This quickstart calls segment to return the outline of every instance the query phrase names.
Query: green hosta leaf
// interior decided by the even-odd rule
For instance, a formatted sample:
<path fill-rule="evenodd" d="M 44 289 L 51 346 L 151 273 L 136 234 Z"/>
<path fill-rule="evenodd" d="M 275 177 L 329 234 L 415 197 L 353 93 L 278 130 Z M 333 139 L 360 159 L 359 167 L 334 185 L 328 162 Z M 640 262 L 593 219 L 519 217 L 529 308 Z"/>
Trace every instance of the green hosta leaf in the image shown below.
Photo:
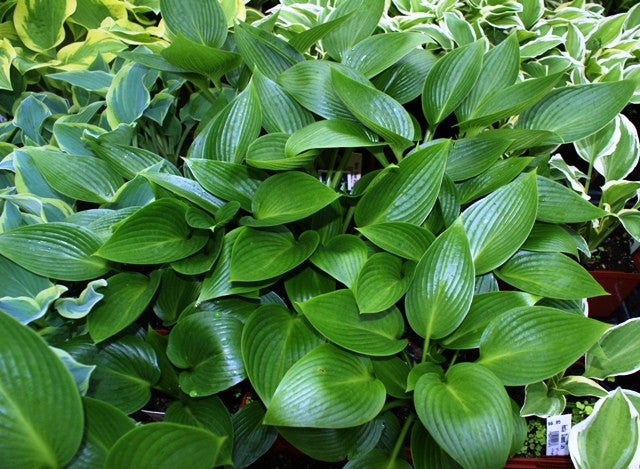
<path fill-rule="evenodd" d="M 291 171 L 274 175 L 262 182 L 256 191 L 252 201 L 253 219 L 245 216 L 240 222 L 252 226 L 274 226 L 306 218 L 338 199 L 339 194 L 309 174 Z"/>
<path fill-rule="evenodd" d="M 148 325 L 145 342 L 153 348 L 157 356 L 158 364 L 161 373 L 158 381 L 154 384 L 154 388 L 169 395 L 176 396 L 180 394 L 178 375 L 178 371 L 173 366 L 167 356 L 166 351 L 168 344 L 168 337 L 156 332 Z"/>
<path fill-rule="evenodd" d="M 104 469 L 124 469 L 144 467 L 152 467 L 160 469 L 169 469 L 185 465 L 193 469 L 208 469 L 216 465 L 225 437 L 216 435 L 206 430 L 180 424 L 161 422 L 156 422 L 137 427 L 127 433 L 116 442 L 109 452 L 104 465 Z"/>
<path fill-rule="evenodd" d="M 576 262 L 561 253 L 549 253 L 520 251 L 499 269 L 494 272 L 500 279 L 521 290 L 544 297 L 569 300 L 605 295 L 606 293 L 587 271 Z"/>
<path fill-rule="evenodd" d="M 521 157 L 517 158 L 510 158 L 498 161 L 487 170 L 481 174 L 469 180 L 463 182 L 457 186 L 457 191 L 460 199 L 460 203 L 465 204 L 480 197 L 490 193 L 512 181 L 517 176 L 532 162 L 533 158 Z"/>
<path fill-rule="evenodd" d="M 233 430 L 231 418 L 227 409 L 220 398 L 215 395 L 209 398 L 197 399 L 184 398 L 186 399 L 174 402 L 166 409 L 165 421 L 206 429 L 215 435 L 226 438 L 221 447 L 216 465 L 229 464 L 233 463 L 231 458 L 233 445 Z"/>
<path fill-rule="evenodd" d="M 541 382 L 533 383 L 526 386 L 525 391 L 525 400 L 519 415 L 524 417 L 529 416 L 537 416 L 542 418 L 546 418 L 553 415 L 559 415 L 564 411 L 566 403 L 566 398 L 560 393 L 553 389 L 549 390 L 545 382 Z"/>
<path fill-rule="evenodd" d="M 428 36 L 420 33 L 406 32 L 393 32 L 386 34 L 380 34 L 369 37 L 363 40 L 347 51 L 343 56 L 342 63 L 358 71 L 368 78 L 372 78 L 397 62 L 414 49 L 420 45 L 431 40 Z"/>
<path fill-rule="evenodd" d="M 378 145 L 377 140 L 372 139 L 370 133 L 363 127 L 355 122 L 342 120 L 322 120 L 313 123 L 293 133 L 287 141 L 285 148 L 285 156 L 290 157 L 311 149 L 326 148 L 357 147 L 364 147 Z"/>
<path fill-rule="evenodd" d="M 419 418 L 429 432 L 440 446 L 459 463 L 464 467 L 503 468 L 510 451 L 513 431 L 510 400 L 500 380 L 486 368 L 473 363 L 459 363 L 449 368 L 444 379 L 437 373 L 427 373 L 418 380 L 414 394 L 414 401 Z M 471 381 L 475 386 L 468 386 Z"/>
<path fill-rule="evenodd" d="M 480 103 L 469 116 L 468 119 L 460 123 L 461 128 L 467 128 L 482 127 L 502 119 L 518 114 L 534 104 L 549 92 L 559 80 L 561 74 L 553 74 L 520 82 L 493 93 Z"/>
<path fill-rule="evenodd" d="M 234 37 L 239 51 L 247 64 L 252 69 L 256 69 L 265 76 L 272 80 L 274 80 L 286 70 L 295 64 L 304 60 L 303 55 L 282 39 L 268 32 L 256 27 L 250 25 L 246 23 L 241 22 L 235 25 L 235 33 Z"/>
<path fill-rule="evenodd" d="M 135 264 L 158 264 L 178 260 L 187 257 L 201 249 L 206 243 L 208 239 L 206 232 L 193 232 L 185 222 L 186 205 L 174 199 L 160 199 L 141 208 L 117 226 L 113 234 L 99 250 L 98 255 L 104 258 L 120 262 Z"/>
<path fill-rule="evenodd" d="M 413 330 L 419 335 L 427 339 L 444 337 L 452 332 L 463 320 L 471 304 L 474 288 L 474 269 L 468 241 L 461 223 L 457 221 L 434 241 L 419 262 L 405 300 L 407 318 Z"/>
<path fill-rule="evenodd" d="M 299 427 L 329 428 L 333 429 L 357 426 L 372 420 L 380 411 L 384 404 L 386 394 L 384 385 L 373 377 L 373 369 L 370 359 L 347 352 L 330 344 L 324 344 L 317 347 L 300 359 L 288 370 L 274 394 L 264 419 L 264 424 Z M 323 393 L 313 393 L 312 390 L 322 389 Z"/>
<path fill-rule="evenodd" d="M 262 125 L 268 133 L 282 132 L 290 134 L 314 122 L 314 116 L 299 104 L 284 91 L 280 85 L 255 70 L 252 81 L 260 100 L 262 112 Z"/>
<path fill-rule="evenodd" d="M 569 394 L 575 396 L 590 396 L 603 397 L 607 395 L 607 391 L 599 385 L 596 381 L 580 376 L 563 376 L 555 386 L 555 389 L 564 394 Z"/>
<path fill-rule="evenodd" d="M 120 437 L 135 427 L 134 421 L 116 408 L 105 402 L 83 396 L 82 402 L 85 416 L 85 426 L 83 438 L 80 448 L 67 467 L 71 469 L 93 467 L 102 467 L 109 450 Z"/>
<path fill-rule="evenodd" d="M 49 74 L 48 77 L 53 79 L 62 81 L 89 91 L 98 91 L 105 92 L 111 86 L 114 76 L 107 72 L 99 70 L 71 70 L 69 71 Z"/>
<path fill-rule="evenodd" d="M 443 340 L 443 344 L 448 348 L 455 349 L 475 348 L 479 346 L 481 337 L 486 327 L 494 318 L 507 311 L 516 307 L 533 306 L 538 298 L 526 293 L 511 291 L 497 291 L 475 294 L 467 315 L 459 327 L 450 335 Z"/>
<path fill-rule="evenodd" d="M 71 374 L 50 348 L 29 328 L 22 325 L 4 313 L 0 313 L 0 406 L 1 410 L 0 425 L 3 429 L 3 437 L 0 441 L 0 465 L 13 468 L 50 467 L 61 467 L 71 459 L 82 441 L 83 415 L 79 393 Z"/>
<path fill-rule="evenodd" d="M 460 467 L 431 436 L 420 422 L 416 422 L 412 428 L 410 444 L 412 458 L 413 464 L 415 469 L 429 469 L 433 468 L 444 469 L 459 469 Z"/>
<path fill-rule="evenodd" d="M 285 280 L 285 289 L 290 303 L 300 312 L 296 305 L 297 303 L 302 302 L 321 294 L 330 292 L 336 290 L 336 281 L 311 265 L 300 270 L 296 273 Z"/>
<path fill-rule="evenodd" d="M 377 357 L 372 360 L 375 376 L 383 382 L 388 394 L 394 397 L 402 399 L 407 397 L 406 389 L 407 385 L 407 380 L 411 367 L 409 363 L 398 357 Z"/>
<path fill-rule="evenodd" d="M 102 21 L 109 16 L 115 19 L 122 19 L 127 17 L 127 11 L 124 5 L 119 2 L 112 0 L 86 0 L 78 3 L 75 11 L 70 19 L 75 23 L 77 23 L 88 29 L 95 29 L 99 28 Z"/>
<path fill-rule="evenodd" d="M 274 427 L 261 424 L 265 414 L 263 406 L 258 402 L 254 401 L 239 409 L 232 417 L 234 436 L 233 461 L 235 467 L 244 467 L 248 466 L 261 457 L 272 445 L 276 439 L 278 434 Z"/>
<path fill-rule="evenodd" d="M 607 212 L 595 206 L 591 203 L 583 198 L 576 192 L 562 185 L 547 178 L 537 176 L 538 192 L 538 202 L 537 219 L 541 221 L 556 223 L 570 223 L 587 221 L 606 216 Z"/>
<path fill-rule="evenodd" d="M 522 247 L 523 250 L 531 251 L 554 252 L 563 252 L 578 256 L 578 250 L 588 252 L 588 248 L 584 240 L 581 236 L 564 226 L 560 225 L 543 223 L 536 223 L 533 228 L 527 240 Z"/>
<path fill-rule="evenodd" d="M 484 50 L 484 42 L 480 40 L 454 50 L 443 56 L 431 69 L 427 75 L 424 85 L 422 97 L 422 109 L 429 124 L 432 128 L 437 125 L 455 109 L 468 94 L 479 76 L 482 65 L 482 58 Z"/>
<path fill-rule="evenodd" d="M 402 59 L 397 62 L 377 77 L 372 80 L 376 87 L 402 104 L 408 103 L 417 97 L 422 93 L 423 85 L 428 72 L 438 59 L 429 51 L 422 49 L 414 49 Z"/>
<path fill-rule="evenodd" d="M 435 239 L 435 236 L 425 228 L 408 223 L 398 222 L 390 222 L 365 226 L 358 229 L 367 239 L 383 249 L 395 255 L 415 261 L 419 261 L 427 249 Z"/>
<path fill-rule="evenodd" d="M 91 132 L 100 135 L 107 132 L 100 127 L 93 125 L 84 123 L 68 122 L 60 118 L 53 124 L 53 135 L 59 147 L 66 153 L 70 155 L 78 155 L 91 156 L 93 155 L 87 144 L 82 138 L 84 132 Z"/>
<path fill-rule="evenodd" d="M 402 259 L 393 255 L 383 252 L 372 255 L 363 266 L 358 276 L 354 289 L 356 300 L 361 313 L 377 313 L 386 310 L 395 304 L 406 292 L 412 279 L 413 269 L 409 264 L 404 265 Z"/>
<path fill-rule="evenodd" d="M 377 26 L 385 9 L 385 3 L 381 0 L 349 0 L 340 3 L 330 17 L 331 21 L 346 15 L 350 15 L 350 18 L 334 30 L 329 33 L 322 41 L 323 46 L 333 58 L 337 60 L 342 58 L 353 46 L 371 35 Z"/>
<path fill-rule="evenodd" d="M 565 143 L 576 141 L 586 137 L 602 128 L 618 114 L 629 101 L 634 91 L 634 84 L 628 80 L 618 82 L 598 83 L 570 86 L 556 89 L 522 114 L 518 120 L 517 127 L 527 129 L 551 131 L 559 135 Z M 598 102 L 598 112 L 593 112 L 593 102 Z"/>
<path fill-rule="evenodd" d="M 391 308 L 381 313 L 361 315 L 353 294 L 350 290 L 338 290 L 333 292 L 317 296 L 298 305 L 311 324 L 321 333 L 331 341 L 349 350 L 367 355 L 380 356 L 392 355 L 404 349 L 407 343 L 406 339 L 398 340 L 404 331 L 404 324 L 402 316 L 397 308 Z"/>
<path fill-rule="evenodd" d="M 309 327 L 306 321 L 302 316 L 294 315 L 286 308 L 280 305 L 275 304 L 261 306 L 248 319 L 243 329 L 242 336 L 242 353 L 248 377 L 263 403 L 268 406 L 277 387 L 289 368 L 303 356 L 311 350 L 322 343 L 322 339 Z"/>
<path fill-rule="evenodd" d="M 310 260 L 316 266 L 350 288 L 355 284 L 358 275 L 367 259 L 368 253 L 366 244 L 362 240 L 355 236 L 350 234 L 342 234 L 332 238 L 324 245 L 319 247 Z"/>
<path fill-rule="evenodd" d="M 12 87 L 10 74 L 12 61 L 16 58 L 17 54 L 10 42 L 6 38 L 1 40 L 0 41 L 0 89 L 8 90 L 12 90 Z"/>
<path fill-rule="evenodd" d="M 310 48 L 329 33 L 335 29 L 341 24 L 352 16 L 355 11 L 355 10 L 343 16 L 337 18 L 314 26 L 297 34 L 287 42 L 298 51 L 302 53 L 306 52 Z"/>
<path fill-rule="evenodd" d="M 480 342 L 480 358 L 478 362 L 493 371 L 506 385 L 522 385 L 537 382 L 550 377 L 567 368 L 593 345 L 610 326 L 586 317 L 551 308 L 533 306 L 515 308 L 497 317 L 487 327 Z"/>
<path fill-rule="evenodd" d="M 192 397 L 208 396 L 224 390 L 243 380 L 245 376 L 240 344 L 242 329 L 242 323 L 236 319 L 229 317 L 217 317 L 214 313 L 207 311 L 190 315 L 179 321 L 170 333 L 167 354 L 172 363 L 177 367 L 183 369 L 179 376 L 180 389 Z"/>
<path fill-rule="evenodd" d="M 87 319 L 87 326 L 92 339 L 96 344 L 116 334 L 136 320 L 143 312 L 149 304 L 157 289 L 160 279 L 159 272 L 154 272 L 150 278 L 142 274 L 131 272 L 123 272 L 109 278 L 104 293 L 106 297 L 91 313 Z"/>
<path fill-rule="evenodd" d="M 348 463 L 343 467 L 346 469 L 411 469 L 412 467 L 407 461 L 400 456 L 396 456 L 393 460 L 390 453 L 380 448 L 375 448 L 364 454 L 354 459 L 350 459 Z"/>
<path fill-rule="evenodd" d="M 306 167 L 315 160 L 319 152 L 315 151 L 308 151 L 304 152 L 299 155 L 286 156 L 286 145 L 291 134 L 281 133 L 277 132 L 264 135 L 255 140 L 249 147 L 247 151 L 246 163 L 251 166 L 264 169 L 279 170 L 289 170 L 304 167 Z"/>
<path fill-rule="evenodd" d="M 88 315 L 91 310 L 105 295 L 96 291 L 97 288 L 102 288 L 107 286 L 107 281 L 103 279 L 99 279 L 88 283 L 86 287 L 81 293 L 78 298 L 61 298 L 55 301 L 55 307 L 59 314 L 64 317 L 70 319 L 79 319 Z"/>
<path fill-rule="evenodd" d="M 92 156 L 69 155 L 55 150 L 28 148 L 24 151 L 30 156 L 49 184 L 56 190 L 63 194 L 78 200 L 97 203 L 105 203 L 111 201 L 120 187 L 124 182 L 120 175 L 101 160 Z"/>
<path fill-rule="evenodd" d="M 364 84 L 368 83 L 365 77 L 351 69 L 340 64 L 327 61 L 304 61 L 295 65 L 280 75 L 277 80 L 284 90 L 303 106 L 310 111 L 327 119 L 348 120 L 355 120 L 355 118 L 343 103 L 336 93 L 331 77 L 331 71 L 335 69 L 351 78 Z"/>
<path fill-rule="evenodd" d="M 410 116 L 400 103 L 384 93 L 372 87 L 353 79 L 334 68 L 331 72 L 331 78 L 335 91 L 340 99 L 354 116 L 366 126 L 383 137 L 392 146 L 403 149 L 409 146 L 414 138 L 415 128 Z"/>
<path fill-rule="evenodd" d="M 599 379 L 603 379 L 609 376 L 624 375 L 635 373 L 640 367 L 640 346 L 637 340 L 637 335 L 640 330 L 640 318 L 633 318 L 608 330 L 603 336 L 599 343 L 599 345 L 604 354 L 602 357 L 590 354 L 587 354 L 585 369 L 585 376 L 591 377 Z"/>
<path fill-rule="evenodd" d="M 41 133 L 41 129 L 44 122 L 52 113 L 50 109 L 40 100 L 33 95 L 29 95 L 20 103 L 15 112 L 13 124 L 22 130 L 23 136 L 39 145 L 41 145 L 45 143 Z"/>
<path fill-rule="evenodd" d="M 141 409 L 149 400 L 151 396 L 151 386 L 155 384 L 161 376 L 156 353 L 152 346 L 133 336 L 126 336 L 117 341 L 110 343 L 100 350 L 95 359 L 96 368 L 92 374 L 90 387 L 88 395 L 111 404 L 128 414 Z"/>
<path fill-rule="evenodd" d="M 314 231 L 306 231 L 296 240 L 291 232 L 282 227 L 278 229 L 261 229 L 245 228 L 238 236 L 233 246 L 231 257 L 230 277 L 232 281 L 253 282 L 265 280 L 284 274 L 303 262 L 314 252 L 319 242 L 319 235 Z"/>
<path fill-rule="evenodd" d="M 589 417 L 573 427 L 569 439 L 569 447 L 573 463 L 579 468 L 606 467 L 619 468 L 636 467 L 640 462 L 640 420 L 637 410 L 633 408 L 627 396 L 619 388 L 610 393 L 608 397 L 600 400 Z"/>
<path fill-rule="evenodd" d="M 640 213 L 636 210 L 623 210 L 618 213 L 618 218 L 624 227 L 627 232 L 633 236 L 636 240 L 640 239 Z"/>
<path fill-rule="evenodd" d="M 164 173 L 156 173 L 146 172 L 141 175 L 148 180 L 186 199 L 207 211 L 214 214 L 224 205 L 223 201 L 205 191 L 199 183 L 191 179 Z"/>
<path fill-rule="evenodd" d="M 195 42 L 185 37 L 181 33 L 172 40 L 171 44 L 160 52 L 162 57 L 170 64 L 183 70 L 203 75 L 214 81 L 219 80 L 221 76 L 237 67 L 241 64 L 242 60 L 241 56 L 237 53 L 215 48 Z"/>
<path fill-rule="evenodd" d="M 486 137 L 483 134 L 476 137 L 464 138 L 456 140 L 450 150 L 447 160 L 446 172 L 454 181 L 458 181 L 470 178 L 476 176 L 490 168 L 507 149 L 510 144 L 509 140 L 496 138 Z"/>
<path fill-rule="evenodd" d="M 487 52 L 484 56 L 480 73 L 476 82 L 467 96 L 456 111 L 459 121 L 466 120 L 471 113 L 487 98 L 515 83 L 520 69 L 520 54 L 518 40 L 516 34 L 511 34 L 503 41 Z"/>
<path fill-rule="evenodd" d="M 161 283 L 158 294 L 153 305 L 154 313 L 166 324 L 174 324 L 184 309 L 195 302 L 200 291 L 200 284 L 191 278 L 176 274 L 172 269 L 166 269 L 162 271 Z"/>
<path fill-rule="evenodd" d="M 259 136 L 262 119 L 259 99 L 254 87 L 251 84 L 217 115 L 206 137 L 204 145 L 204 158 L 235 163 L 241 163 L 246 154 L 249 144 Z"/>
<path fill-rule="evenodd" d="M 527 238 L 535 221 L 537 200 L 535 173 L 529 173 L 504 186 L 467 208 L 462 215 L 463 222 L 469 241 L 477 275 L 489 272 L 503 263 L 514 254 Z"/>
<path fill-rule="evenodd" d="M 13 23 L 20 40 L 30 49 L 37 52 L 44 52 L 61 43 L 65 36 L 63 27 L 64 21 L 76 10 L 76 0 L 18 0 L 13 15 Z"/>
<path fill-rule="evenodd" d="M 356 224 L 360 227 L 387 222 L 404 222 L 418 225 L 422 224 L 429 214 L 436 201 L 445 168 L 446 160 L 450 144 L 450 140 L 444 140 L 416 150 L 403 159 L 396 167 L 390 167 L 383 171 L 374 182 L 376 190 L 367 191 L 356 207 L 355 216 Z"/>
<path fill-rule="evenodd" d="M 62 280 L 77 281 L 86 280 L 101 276 L 109 270 L 107 262 L 100 258 L 93 255 L 100 246 L 101 242 L 93 232 L 83 227 L 66 223 L 47 223 L 20 227 L 0 234 L 0 255 L 4 256 L 21 266 L 39 275 Z"/>
<path fill-rule="evenodd" d="M 185 161 L 191 171 L 200 184 L 208 191 L 220 198 L 231 201 L 237 201 L 243 209 L 250 211 L 252 200 L 256 191 L 260 185 L 267 177 L 267 173 L 238 164 L 223 161 L 196 159 L 186 159 Z"/>
<path fill-rule="evenodd" d="M 115 129 L 120 123 L 130 124 L 140 118 L 150 103 L 150 97 L 149 92 L 144 84 L 144 78 L 148 71 L 146 68 L 134 63 L 130 63 L 124 65 L 116 75 L 108 92 L 106 98 L 107 107 L 106 112 L 107 119 L 112 129 Z"/>
<path fill-rule="evenodd" d="M 181 33 L 186 37 L 194 41 L 213 47 L 220 47 L 225 41 L 227 34 L 227 20 L 224 12 L 218 0 L 160 0 L 160 8 L 162 17 L 168 29 L 175 34 Z"/>

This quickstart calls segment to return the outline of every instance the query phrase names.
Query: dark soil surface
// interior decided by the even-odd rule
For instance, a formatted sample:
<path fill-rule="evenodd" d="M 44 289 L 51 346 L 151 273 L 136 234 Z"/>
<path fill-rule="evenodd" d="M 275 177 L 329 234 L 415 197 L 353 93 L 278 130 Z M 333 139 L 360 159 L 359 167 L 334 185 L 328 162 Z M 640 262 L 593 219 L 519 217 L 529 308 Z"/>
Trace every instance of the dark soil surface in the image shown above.
<path fill-rule="evenodd" d="M 610 270 L 626 272 L 638 272 L 629 251 L 632 240 L 623 228 L 619 227 L 615 232 L 600 245 L 590 259 L 586 259 L 582 264 L 588 270 Z"/>

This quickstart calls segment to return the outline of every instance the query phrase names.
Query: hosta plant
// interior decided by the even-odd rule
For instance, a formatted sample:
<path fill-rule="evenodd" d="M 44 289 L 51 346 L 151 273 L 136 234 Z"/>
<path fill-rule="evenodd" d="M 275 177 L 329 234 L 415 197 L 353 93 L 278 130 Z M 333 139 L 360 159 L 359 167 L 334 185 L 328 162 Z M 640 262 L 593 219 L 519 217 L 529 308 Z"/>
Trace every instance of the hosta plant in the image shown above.
<path fill-rule="evenodd" d="M 594 206 L 565 184 L 551 155 L 559 145 L 603 137 L 632 98 L 637 86 L 629 80 L 574 84 L 568 69 L 525 79 L 517 31 L 494 43 L 481 37 L 447 51 L 426 47 L 430 37 L 418 31 L 385 32 L 378 25 L 389 7 L 382 1 L 339 1 L 323 23 L 277 35 L 277 17 L 246 9 L 243 15 L 216 0 L 162 0 L 156 4 L 162 20 L 149 15 L 118 24 L 107 12 L 98 26 L 121 38 L 121 49 L 69 67 L 53 59 L 43 64 L 24 93 L 1 92 L 7 121 L 2 126 L 0 176 L 0 410 L 0 467 L 244 467 L 261 458 L 279 435 L 305 454 L 322 461 L 345 461 L 347 467 L 410 467 L 403 447 L 410 446 L 413 467 L 452 466 L 498 468 L 521 447 L 527 432 L 523 416 L 562 413 L 567 395 L 600 397 L 590 416 L 571 435 L 572 458 L 578 467 L 624 467 L 638 463 L 640 394 L 632 390 L 606 388 L 606 377 L 635 373 L 640 367 L 637 318 L 613 327 L 584 316 L 581 300 L 605 293 L 575 259 L 589 248 L 576 229 L 586 222 L 622 217 L 611 205 Z M 72 20 L 78 7 L 134 8 L 127 2 L 72 2 L 46 2 L 59 20 L 46 45 L 7 60 L 11 67 L 53 56 L 69 35 L 90 36 Z M 17 0 L 0 11 L 17 32 L 38 24 L 31 2 Z M 353 186 L 342 181 L 356 159 L 369 169 Z M 164 412 L 164 422 L 142 424 L 141 409 Z M 585 372 L 577 375 L 566 370 L 585 353 Z M 253 397 L 248 405 L 237 405 L 242 394 Z M 601 439 L 605 428 L 618 437 Z"/>

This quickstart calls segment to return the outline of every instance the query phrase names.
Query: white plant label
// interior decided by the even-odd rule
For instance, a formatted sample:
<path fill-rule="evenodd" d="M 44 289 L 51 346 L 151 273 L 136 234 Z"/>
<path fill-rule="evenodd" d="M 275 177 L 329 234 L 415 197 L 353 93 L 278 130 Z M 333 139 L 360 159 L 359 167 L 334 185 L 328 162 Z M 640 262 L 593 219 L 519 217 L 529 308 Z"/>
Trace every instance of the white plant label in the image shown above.
<path fill-rule="evenodd" d="M 547 418 L 547 435 L 546 456 L 561 456 L 569 454 L 568 441 L 571 428 L 571 414 L 566 414 L 564 415 L 551 416 Z"/>

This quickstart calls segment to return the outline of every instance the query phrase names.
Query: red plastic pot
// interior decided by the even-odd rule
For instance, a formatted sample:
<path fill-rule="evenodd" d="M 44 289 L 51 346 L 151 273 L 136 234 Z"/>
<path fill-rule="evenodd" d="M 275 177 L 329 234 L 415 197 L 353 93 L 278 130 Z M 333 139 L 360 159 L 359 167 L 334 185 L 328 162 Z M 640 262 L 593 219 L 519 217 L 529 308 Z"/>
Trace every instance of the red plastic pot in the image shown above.
<path fill-rule="evenodd" d="M 608 317 L 640 283 L 640 273 L 629 273 L 614 271 L 604 271 L 597 270 L 589 272 L 594 278 L 610 295 L 591 298 L 588 299 L 590 317 L 599 318 Z"/>
<path fill-rule="evenodd" d="M 548 457 L 530 458 L 510 458 L 504 467 L 506 469 L 573 469 L 574 466 L 569 456 L 546 456 Z"/>

